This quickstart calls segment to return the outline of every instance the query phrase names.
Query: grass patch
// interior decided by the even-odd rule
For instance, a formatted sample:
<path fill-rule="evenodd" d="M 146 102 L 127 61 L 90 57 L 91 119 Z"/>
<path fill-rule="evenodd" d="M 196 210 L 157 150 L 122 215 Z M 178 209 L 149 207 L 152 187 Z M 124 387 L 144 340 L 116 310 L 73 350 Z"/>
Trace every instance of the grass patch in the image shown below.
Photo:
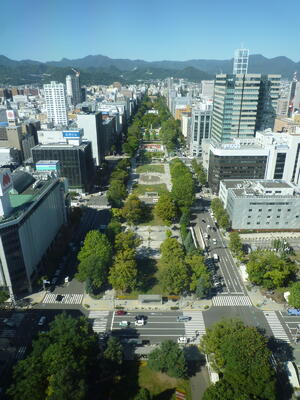
<path fill-rule="evenodd" d="M 150 192 L 154 192 L 158 193 L 159 197 L 162 193 L 167 193 L 168 191 L 166 184 L 158 184 L 146 185 L 138 184 L 134 187 L 133 192 L 133 193 L 139 195 L 145 195 L 145 193 Z"/>
<path fill-rule="evenodd" d="M 160 173 L 164 173 L 165 171 L 164 165 L 158 164 L 144 164 L 146 165 L 142 165 L 138 167 L 137 167 L 136 171 L 139 173 L 145 173 L 149 172 Z"/>
<path fill-rule="evenodd" d="M 104 391 L 106 398 L 110 398 L 112 400 L 129 399 L 133 399 L 140 387 L 148 388 L 154 399 L 161 400 L 175 400 L 175 391 L 178 389 L 186 392 L 186 399 L 191 400 L 191 393 L 189 380 L 185 380 L 173 378 L 161 373 L 155 372 L 149 369 L 146 362 L 129 361 L 125 361 L 122 366 L 122 373 L 120 379 L 112 386 L 106 387 Z"/>
<path fill-rule="evenodd" d="M 161 218 L 156 215 L 154 211 L 154 207 L 148 206 L 148 209 L 143 222 L 138 225 L 143 226 L 166 226 L 166 224 Z"/>
<path fill-rule="evenodd" d="M 179 379 L 171 377 L 163 373 L 153 371 L 145 364 L 147 363 L 142 363 L 139 368 L 139 380 L 138 378 L 139 386 L 142 387 L 147 388 L 153 396 L 161 395 L 159 398 L 175 399 L 175 393 L 176 389 L 186 392 L 186 399 L 189 400 L 191 399 L 190 385 L 188 380 Z"/>

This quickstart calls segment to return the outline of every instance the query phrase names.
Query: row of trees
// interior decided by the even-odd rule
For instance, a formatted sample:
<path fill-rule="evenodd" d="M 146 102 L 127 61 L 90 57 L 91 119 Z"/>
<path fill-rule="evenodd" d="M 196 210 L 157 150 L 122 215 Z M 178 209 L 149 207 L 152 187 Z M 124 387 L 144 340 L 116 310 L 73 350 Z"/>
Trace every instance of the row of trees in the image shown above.
<path fill-rule="evenodd" d="M 211 286 L 211 276 L 204 262 L 204 257 L 196 251 L 187 255 L 184 249 L 177 239 L 169 237 L 162 244 L 160 248 L 161 256 L 160 262 L 161 270 L 159 275 L 159 279 L 162 287 L 165 292 L 177 295 L 187 291 L 196 293 L 197 297 L 202 298 L 206 296 Z"/>
<path fill-rule="evenodd" d="M 163 143 L 166 147 L 169 153 L 173 151 L 177 148 L 181 134 L 180 122 L 179 120 L 175 120 L 171 115 L 166 121 L 162 122 L 161 126 L 160 135 L 161 139 Z"/>
<path fill-rule="evenodd" d="M 205 171 L 202 164 L 197 162 L 197 160 L 195 159 L 193 159 L 191 164 L 195 174 L 198 180 L 201 185 L 205 185 L 207 183 L 207 179 Z"/>
<path fill-rule="evenodd" d="M 194 202 L 195 196 L 195 184 L 190 170 L 180 159 L 175 159 L 170 162 L 170 170 L 172 182 L 172 196 L 179 208 L 190 208 Z"/>
<path fill-rule="evenodd" d="M 216 198 L 211 201 L 211 208 L 219 226 L 224 229 L 228 230 L 230 227 L 230 222 L 229 217 L 227 212 L 224 208 L 222 201 L 218 198 Z"/>
<path fill-rule="evenodd" d="M 76 278 L 80 281 L 86 281 L 87 292 L 94 294 L 98 292 L 109 282 L 114 289 L 123 291 L 123 292 L 131 290 L 135 288 L 137 284 L 137 275 L 136 248 L 140 243 L 133 231 L 122 232 L 120 224 L 116 221 L 113 221 L 108 228 L 108 236 L 96 230 L 87 233 L 83 246 L 78 254 L 79 263 Z M 110 236 L 110 240 L 107 238 Z"/>
<path fill-rule="evenodd" d="M 223 320 L 207 330 L 201 341 L 200 348 L 207 354 L 215 369 L 222 377 L 216 384 L 209 387 L 204 393 L 203 400 L 230 400 L 235 399 L 244 400 L 253 399 L 276 400 L 276 380 L 274 371 L 270 363 L 271 353 L 267 346 L 267 339 L 255 328 L 244 325 L 242 321 L 236 320 Z"/>
<path fill-rule="evenodd" d="M 130 166 L 130 161 L 127 159 L 122 159 L 117 163 L 116 167 L 112 173 L 110 177 L 109 186 L 107 193 L 107 197 L 109 201 L 113 207 L 122 207 L 123 201 L 127 195 L 127 190 L 126 185 L 128 181 L 129 177 L 129 172 L 128 170 Z"/>
<path fill-rule="evenodd" d="M 74 318 L 69 315 L 63 313 L 56 316 L 49 326 L 49 331 L 40 334 L 33 344 L 31 353 L 23 360 L 19 361 L 14 368 L 13 375 L 13 383 L 8 390 L 8 395 L 15 400 L 21 399 L 26 400 L 82 400 L 95 397 L 96 392 L 102 398 L 107 398 L 107 392 L 111 392 L 111 387 L 118 382 L 122 374 L 123 354 L 123 348 L 119 341 L 116 337 L 109 337 L 100 351 L 98 337 L 92 330 L 91 326 L 85 317 Z"/>

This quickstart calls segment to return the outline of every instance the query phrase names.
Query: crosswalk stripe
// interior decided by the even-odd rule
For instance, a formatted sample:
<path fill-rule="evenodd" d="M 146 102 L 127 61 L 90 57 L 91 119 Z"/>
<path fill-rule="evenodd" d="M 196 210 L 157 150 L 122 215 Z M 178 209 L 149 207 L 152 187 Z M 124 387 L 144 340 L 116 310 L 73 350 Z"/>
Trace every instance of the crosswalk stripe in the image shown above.
<path fill-rule="evenodd" d="M 16 331 L 11 329 L 4 329 L 4 330 L 0 332 L 0 337 L 3 338 L 7 338 L 14 337 L 16 333 Z"/>
<path fill-rule="evenodd" d="M 289 343 L 291 341 L 290 340 L 279 319 L 275 311 L 263 311 L 264 315 L 266 319 L 275 338 L 278 339 L 283 340 Z"/>
<path fill-rule="evenodd" d="M 17 359 L 15 360 L 19 360 L 22 359 L 25 353 L 27 347 L 25 346 L 21 346 L 18 350 L 18 351 L 15 357 Z"/>
<path fill-rule="evenodd" d="M 252 306 L 251 299 L 247 296 L 227 296 L 223 295 L 225 296 L 214 296 L 212 300 L 213 306 Z"/>
<path fill-rule="evenodd" d="M 58 303 L 67 304 L 81 304 L 83 298 L 83 294 L 61 294 L 63 297 L 61 301 L 57 301 L 56 298 L 58 294 L 53 293 L 50 293 L 46 294 L 43 300 L 43 303 L 49 303 L 60 304 Z"/>
<path fill-rule="evenodd" d="M 190 339 L 195 337 L 197 338 L 193 341 L 196 343 L 199 343 L 201 338 L 205 333 L 205 325 L 203 317 L 203 313 L 199 311 L 196 311 L 192 312 L 184 312 L 182 315 L 187 316 L 192 318 L 184 323 L 185 327 L 185 336 Z M 196 330 L 198 332 L 198 336 L 196 337 Z"/>
<path fill-rule="evenodd" d="M 105 332 L 107 328 L 107 324 L 108 320 L 107 320 L 109 313 L 109 311 L 90 311 L 88 317 L 88 318 L 93 320 L 92 327 L 94 331 L 94 332 L 98 333 Z"/>

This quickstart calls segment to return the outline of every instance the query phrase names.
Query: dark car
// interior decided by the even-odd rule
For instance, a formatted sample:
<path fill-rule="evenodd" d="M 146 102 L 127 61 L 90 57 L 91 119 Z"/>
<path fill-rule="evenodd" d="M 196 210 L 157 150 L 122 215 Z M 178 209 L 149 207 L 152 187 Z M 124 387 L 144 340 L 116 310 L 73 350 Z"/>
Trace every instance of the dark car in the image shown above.
<path fill-rule="evenodd" d="M 56 297 L 56 301 L 61 302 L 63 300 L 64 296 L 62 295 L 57 295 Z"/>
<path fill-rule="evenodd" d="M 146 316 L 142 315 L 136 315 L 135 318 L 135 320 L 145 320 L 148 318 Z"/>

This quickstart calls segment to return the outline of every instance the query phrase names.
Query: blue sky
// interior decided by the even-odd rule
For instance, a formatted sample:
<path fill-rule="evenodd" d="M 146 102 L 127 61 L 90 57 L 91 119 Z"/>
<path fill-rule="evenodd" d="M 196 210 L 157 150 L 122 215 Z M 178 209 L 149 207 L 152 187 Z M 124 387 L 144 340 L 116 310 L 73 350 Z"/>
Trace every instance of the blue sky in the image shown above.
<path fill-rule="evenodd" d="M 1 13 L 0 53 L 12 59 L 33 59 L 41 61 L 59 60 L 63 57 L 70 58 L 79 58 L 92 54 L 100 54 L 115 58 L 145 59 L 149 61 L 158 60 L 185 60 L 195 58 L 227 59 L 232 57 L 234 50 L 242 43 L 254 54 L 262 54 L 267 57 L 283 55 L 300 62 L 299 22 L 300 2 L 296 1 L 292 3 L 275 0 L 253 0 L 249 1 L 215 0 L 105 0 L 15 0 L 1 2 Z"/>

